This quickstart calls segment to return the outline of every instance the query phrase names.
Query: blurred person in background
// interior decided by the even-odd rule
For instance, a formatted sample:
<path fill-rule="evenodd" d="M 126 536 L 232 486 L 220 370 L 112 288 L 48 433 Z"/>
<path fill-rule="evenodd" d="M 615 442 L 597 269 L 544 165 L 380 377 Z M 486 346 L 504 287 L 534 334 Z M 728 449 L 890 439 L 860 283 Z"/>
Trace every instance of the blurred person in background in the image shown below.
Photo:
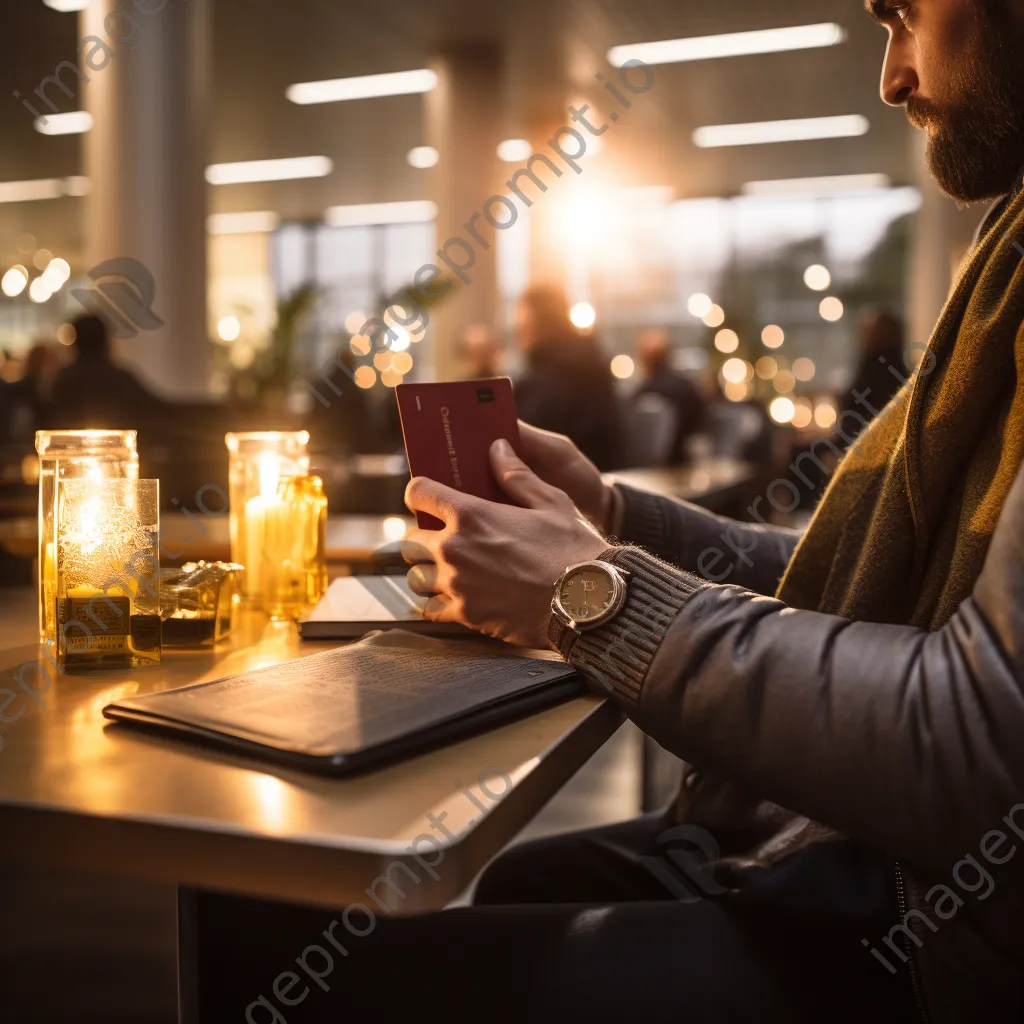
<path fill-rule="evenodd" d="M 57 346 L 45 341 L 36 341 L 25 356 L 23 366 L 18 368 L 19 379 L 0 383 L 0 443 L 33 445 L 35 431 L 48 425 L 51 412 L 51 392 L 55 376 L 60 365 L 60 353 Z"/>
<path fill-rule="evenodd" d="M 688 459 L 687 440 L 703 430 L 706 418 L 706 407 L 697 385 L 687 377 L 674 370 L 670 363 L 671 350 L 665 328 L 650 328 L 642 331 L 638 339 L 637 357 L 644 379 L 633 398 L 634 404 L 641 396 L 656 395 L 663 399 L 671 409 L 674 420 L 674 432 L 667 462 L 674 465 L 684 464 Z"/>
<path fill-rule="evenodd" d="M 325 405 L 314 396 L 310 419 L 310 432 L 334 453 L 359 453 L 371 450 L 378 427 L 378 416 L 367 390 L 359 387 L 354 383 L 352 376 L 361 363 L 346 344 L 340 355 L 341 366 L 334 365 L 327 377 L 327 386 L 316 388 L 329 404 Z"/>
<path fill-rule="evenodd" d="M 863 415 L 865 397 L 873 408 L 881 410 L 896 394 L 909 374 L 904 362 L 904 326 L 902 320 L 884 309 L 871 313 L 862 321 L 860 335 L 860 359 L 851 385 L 840 399 L 840 419 L 845 411 L 855 411 Z M 836 444 L 847 447 L 840 439 Z"/>
<path fill-rule="evenodd" d="M 460 350 L 461 366 L 461 377 L 468 380 L 494 377 L 504 375 L 504 354 L 491 329 L 482 324 L 473 324 L 466 329 Z"/>
<path fill-rule="evenodd" d="M 580 334 L 569 319 L 569 304 L 564 291 L 550 286 L 532 286 L 521 296 L 516 313 L 515 328 L 516 342 L 525 362 L 525 374 L 516 384 L 516 404 L 521 419 L 534 426 L 568 436 L 603 471 L 620 467 L 624 451 L 622 413 L 608 361 L 594 336 Z"/>
<path fill-rule="evenodd" d="M 143 385 L 132 372 L 118 365 L 111 357 L 109 328 L 101 318 L 91 314 L 80 317 L 71 323 L 75 333 L 72 349 L 75 360 L 57 374 L 52 391 L 52 417 L 56 428 L 88 428 L 117 421 L 117 425 L 143 425 L 158 418 L 165 403 Z"/>

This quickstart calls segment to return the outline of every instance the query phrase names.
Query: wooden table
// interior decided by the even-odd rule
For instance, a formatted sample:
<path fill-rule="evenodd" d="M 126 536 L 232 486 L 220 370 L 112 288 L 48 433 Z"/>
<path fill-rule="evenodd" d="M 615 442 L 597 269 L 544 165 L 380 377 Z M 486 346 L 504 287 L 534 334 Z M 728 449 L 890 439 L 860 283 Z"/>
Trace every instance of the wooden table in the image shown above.
<path fill-rule="evenodd" d="M 687 500 L 708 508 L 715 508 L 725 498 L 753 480 L 755 471 L 750 464 L 733 459 L 721 458 L 710 458 L 691 465 L 678 467 L 629 469 L 606 474 L 604 479 L 623 483 L 637 488 Z"/>
<path fill-rule="evenodd" d="M 397 914 L 440 909 L 465 890 L 478 873 L 620 726 L 622 715 L 601 697 L 584 696 L 501 727 L 370 774 L 346 780 L 327 779 L 144 734 L 105 720 L 100 712 L 105 704 L 124 695 L 151 692 L 261 667 L 330 648 L 332 643 L 302 643 L 293 624 L 268 623 L 263 616 L 243 616 L 231 641 L 215 653 L 165 653 L 160 667 L 77 675 L 57 674 L 36 644 L 36 602 L 30 589 L 0 591 L 0 868 L 73 875 L 77 873 L 179 887 L 179 930 L 186 952 L 179 967 L 181 1021 L 191 1022 L 187 914 L 193 888 L 337 907 L 367 901 L 369 888 Z M 409 878 L 399 864 L 413 872 L 421 884 L 390 888 L 387 877 Z"/>

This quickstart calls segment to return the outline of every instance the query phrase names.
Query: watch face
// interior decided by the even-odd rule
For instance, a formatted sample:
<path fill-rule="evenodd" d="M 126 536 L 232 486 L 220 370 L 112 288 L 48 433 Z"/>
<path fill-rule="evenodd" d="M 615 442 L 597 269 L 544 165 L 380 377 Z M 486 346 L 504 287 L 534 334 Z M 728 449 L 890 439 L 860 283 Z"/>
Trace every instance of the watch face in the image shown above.
<path fill-rule="evenodd" d="M 613 605 L 616 593 L 611 573 L 602 570 L 586 568 L 578 570 L 565 578 L 559 592 L 560 603 L 565 612 L 579 623 L 587 623 L 601 618 Z"/>

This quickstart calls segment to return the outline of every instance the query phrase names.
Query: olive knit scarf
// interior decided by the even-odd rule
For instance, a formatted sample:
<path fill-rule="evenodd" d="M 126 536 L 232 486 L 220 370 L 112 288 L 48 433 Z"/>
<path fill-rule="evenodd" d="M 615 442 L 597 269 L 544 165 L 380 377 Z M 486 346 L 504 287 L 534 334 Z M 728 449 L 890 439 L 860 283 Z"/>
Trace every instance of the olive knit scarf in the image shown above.
<path fill-rule="evenodd" d="M 1024 256 L 1014 243 L 1024 243 L 1024 193 L 1013 196 L 964 262 L 920 365 L 909 382 L 854 444 L 841 463 L 781 581 L 777 597 L 790 606 L 836 614 L 854 620 L 913 625 L 930 631 L 941 628 L 972 589 L 983 564 L 994 528 L 1024 455 L 1024 336 Z M 856 430 L 848 421 L 839 425 L 849 436 Z"/>

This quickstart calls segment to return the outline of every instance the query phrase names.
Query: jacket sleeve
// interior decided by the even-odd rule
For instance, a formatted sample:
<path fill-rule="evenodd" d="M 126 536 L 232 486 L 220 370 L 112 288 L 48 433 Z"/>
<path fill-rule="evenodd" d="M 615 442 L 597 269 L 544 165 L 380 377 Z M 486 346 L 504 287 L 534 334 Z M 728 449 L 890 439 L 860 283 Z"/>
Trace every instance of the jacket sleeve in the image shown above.
<path fill-rule="evenodd" d="M 785 807 L 894 854 L 923 869 L 943 870 L 979 845 L 989 831 L 1000 829 L 1013 841 L 1024 837 L 1024 566 L 1024 475 L 1017 475 L 976 585 L 944 628 L 933 633 L 911 627 L 866 623 L 792 608 L 733 585 L 710 585 L 634 547 L 616 548 L 602 557 L 631 571 L 626 609 L 610 624 L 579 636 L 569 656 L 595 684 L 610 691 L 643 730 L 676 755 Z"/>
<path fill-rule="evenodd" d="M 800 537 L 799 531 L 753 523 L 742 523 L 716 515 L 691 503 L 654 494 L 622 484 L 616 484 L 622 503 L 621 539 L 646 550 L 662 559 L 712 582 L 734 584 L 761 594 L 773 595 Z"/>

